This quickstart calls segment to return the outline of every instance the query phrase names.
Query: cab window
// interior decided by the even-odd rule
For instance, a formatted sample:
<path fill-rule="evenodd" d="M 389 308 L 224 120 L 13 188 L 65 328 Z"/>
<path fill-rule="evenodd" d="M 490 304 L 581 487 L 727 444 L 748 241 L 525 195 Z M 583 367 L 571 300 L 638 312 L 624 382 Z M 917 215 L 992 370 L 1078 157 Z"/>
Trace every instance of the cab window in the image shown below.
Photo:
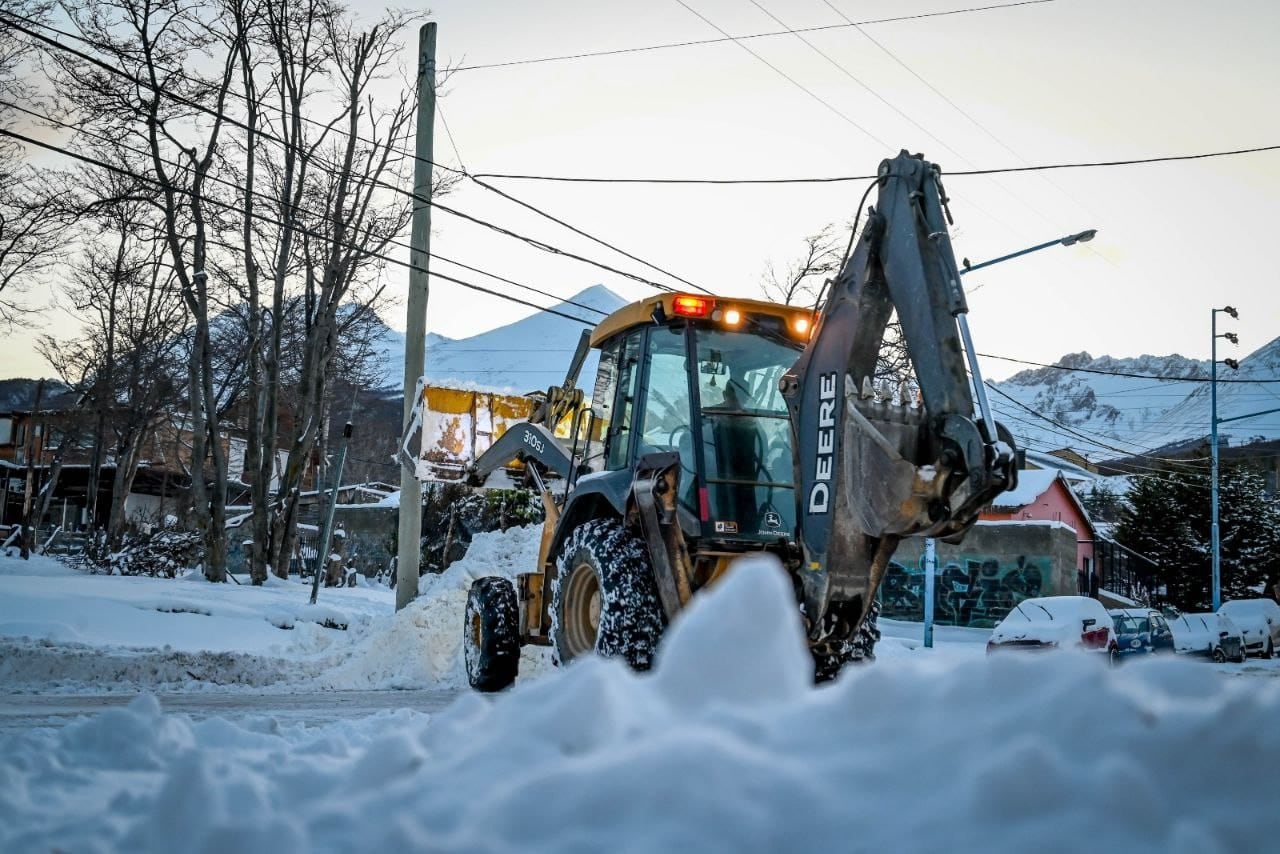
<path fill-rule="evenodd" d="M 616 353 L 616 392 L 609 418 L 606 469 L 611 470 L 623 469 L 628 465 L 637 390 L 639 380 L 642 330 L 635 330 L 620 339 Z"/>

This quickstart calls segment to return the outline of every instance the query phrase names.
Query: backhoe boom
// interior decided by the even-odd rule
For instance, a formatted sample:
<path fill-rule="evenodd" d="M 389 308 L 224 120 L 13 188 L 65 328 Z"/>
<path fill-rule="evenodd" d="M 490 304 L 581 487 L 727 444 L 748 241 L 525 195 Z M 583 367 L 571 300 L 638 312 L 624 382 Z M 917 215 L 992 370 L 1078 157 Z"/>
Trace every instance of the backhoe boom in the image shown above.
<path fill-rule="evenodd" d="M 804 555 L 801 573 L 806 615 L 824 615 L 832 602 L 850 603 L 858 621 L 865 615 L 899 539 L 909 536 L 962 537 L 994 495 L 1015 485 L 1013 438 L 984 411 L 976 422 L 962 339 L 968 336 L 963 320 L 967 307 L 947 229 L 946 200 L 936 165 L 904 152 L 880 165 L 877 201 L 856 246 L 834 283 L 807 348 L 782 381 L 794 433 L 798 537 Z M 920 408 L 903 388 L 877 393 L 875 372 L 886 329 L 895 308 L 919 388 Z M 820 638 L 825 623 L 810 617 L 810 637 Z"/>

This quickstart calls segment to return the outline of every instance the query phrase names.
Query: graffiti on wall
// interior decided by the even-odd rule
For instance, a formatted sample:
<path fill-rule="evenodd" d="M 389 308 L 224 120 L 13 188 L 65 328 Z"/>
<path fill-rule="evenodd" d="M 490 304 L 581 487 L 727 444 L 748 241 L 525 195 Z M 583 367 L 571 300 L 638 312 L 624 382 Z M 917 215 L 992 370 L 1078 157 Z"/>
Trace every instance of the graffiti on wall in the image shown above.
<path fill-rule="evenodd" d="M 934 617 L 935 623 L 982 628 L 992 628 L 1020 602 L 1042 595 L 1050 575 L 1051 559 L 1047 556 L 1020 555 L 1008 562 L 985 556 L 962 556 L 939 565 L 935 579 Z M 919 567 L 907 567 L 897 562 L 890 562 L 880 589 L 881 613 L 883 617 L 921 622 L 924 617 L 924 570 Z"/>

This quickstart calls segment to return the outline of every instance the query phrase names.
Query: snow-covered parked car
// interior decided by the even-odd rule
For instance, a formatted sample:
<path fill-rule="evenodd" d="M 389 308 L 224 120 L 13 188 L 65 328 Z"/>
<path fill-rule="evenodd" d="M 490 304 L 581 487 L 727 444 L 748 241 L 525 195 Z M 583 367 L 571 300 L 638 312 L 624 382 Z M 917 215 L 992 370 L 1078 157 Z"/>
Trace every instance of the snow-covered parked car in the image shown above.
<path fill-rule="evenodd" d="M 1280 644 L 1280 605 L 1269 598 L 1235 600 L 1224 603 L 1219 609 L 1219 613 L 1225 614 L 1239 626 L 1244 635 L 1246 653 L 1259 655 L 1264 658 L 1271 658 Z"/>
<path fill-rule="evenodd" d="M 1244 638 L 1243 632 L 1226 614 L 1207 612 L 1203 613 L 1183 613 L 1168 621 L 1174 635 L 1175 649 L 1178 653 L 1207 656 L 1218 662 L 1232 661 L 1245 662 Z"/>
<path fill-rule="evenodd" d="M 1112 619 L 1100 602 L 1089 597 L 1079 596 L 1054 596 L 1028 599 L 1018 603 L 995 628 L 987 645 L 988 653 L 1006 650 L 1042 650 L 1074 647 L 1106 653 L 1114 659 L 1119 651 Z"/>
<path fill-rule="evenodd" d="M 1159 612 L 1149 608 L 1110 609 L 1108 613 L 1112 618 L 1120 655 L 1124 656 L 1137 654 L 1174 653 L 1175 647 L 1172 631 L 1165 619 Z"/>

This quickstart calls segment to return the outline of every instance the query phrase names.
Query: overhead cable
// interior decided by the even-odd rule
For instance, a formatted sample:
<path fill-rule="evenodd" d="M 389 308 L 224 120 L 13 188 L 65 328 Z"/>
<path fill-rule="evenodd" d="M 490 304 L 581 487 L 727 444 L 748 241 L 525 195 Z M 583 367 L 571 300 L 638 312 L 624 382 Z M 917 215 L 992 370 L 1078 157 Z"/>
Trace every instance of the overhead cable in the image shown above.
<path fill-rule="evenodd" d="M 1046 4 L 1056 0 L 1022 0 L 1015 2 L 872 19 L 853 23 L 821 25 L 790 30 L 749 34 L 735 37 L 727 36 L 616 49 L 582 52 L 573 54 L 459 66 L 451 70 L 456 73 L 462 72 L 583 59 L 725 43 L 732 41 L 752 40 L 790 35 L 794 32 L 804 33 L 836 30 L 851 27 L 881 24 L 950 16 Z"/>

